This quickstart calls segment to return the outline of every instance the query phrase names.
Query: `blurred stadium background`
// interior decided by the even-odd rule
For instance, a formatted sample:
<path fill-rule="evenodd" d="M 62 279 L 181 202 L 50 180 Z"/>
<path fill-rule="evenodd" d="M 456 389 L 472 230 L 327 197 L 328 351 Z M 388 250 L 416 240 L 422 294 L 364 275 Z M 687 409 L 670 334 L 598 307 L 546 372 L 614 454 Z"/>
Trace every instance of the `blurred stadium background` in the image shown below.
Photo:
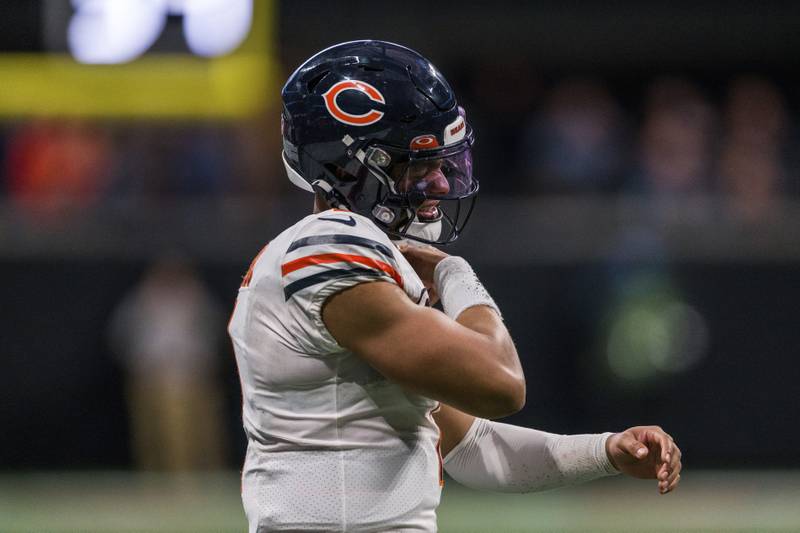
<path fill-rule="evenodd" d="M 527 408 L 511 421 L 561 433 L 610 431 L 641 423 L 658 423 L 673 433 L 685 452 L 685 477 L 679 492 L 660 498 L 648 483 L 617 479 L 540 495 L 488 495 L 447 485 L 439 523 L 443 531 L 800 531 L 800 327 L 800 146 L 796 65 L 800 50 L 800 4 L 792 1 L 600 2 L 395 2 L 284 0 L 6 0 L 0 4 L 0 484 L 0 531 L 245 531 L 236 475 L 244 453 L 238 381 L 224 326 L 243 272 L 264 243 L 310 209 L 310 198 L 291 188 L 280 165 L 279 92 L 282 81 L 306 57 L 327 45 L 358 38 L 380 38 L 408 45 L 434 60 L 454 86 L 478 134 L 474 160 L 483 191 L 472 223 L 452 252 L 468 256 L 503 309 L 522 356 L 529 384 Z"/>

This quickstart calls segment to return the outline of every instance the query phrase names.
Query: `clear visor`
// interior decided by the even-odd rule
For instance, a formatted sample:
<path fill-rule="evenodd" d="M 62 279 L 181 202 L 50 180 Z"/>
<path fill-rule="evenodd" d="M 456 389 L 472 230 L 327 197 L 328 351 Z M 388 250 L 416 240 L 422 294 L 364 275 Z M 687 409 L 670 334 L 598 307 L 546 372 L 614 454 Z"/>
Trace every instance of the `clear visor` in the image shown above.
<path fill-rule="evenodd" d="M 396 193 L 403 195 L 408 199 L 411 208 L 415 211 L 417 219 L 422 222 L 441 219 L 440 207 L 444 201 L 465 198 L 473 194 L 477 188 L 477 184 L 473 178 L 471 149 L 467 147 L 454 153 L 446 153 L 436 156 L 420 157 L 418 152 L 388 167 L 384 172 L 391 181 Z"/>
<path fill-rule="evenodd" d="M 397 163 L 390 169 L 388 174 L 392 178 L 398 193 L 408 193 L 414 191 L 424 193 L 427 197 L 443 199 L 464 197 L 472 192 L 473 186 L 471 150 L 468 149 L 445 157 L 429 159 L 412 159 L 406 162 Z"/>

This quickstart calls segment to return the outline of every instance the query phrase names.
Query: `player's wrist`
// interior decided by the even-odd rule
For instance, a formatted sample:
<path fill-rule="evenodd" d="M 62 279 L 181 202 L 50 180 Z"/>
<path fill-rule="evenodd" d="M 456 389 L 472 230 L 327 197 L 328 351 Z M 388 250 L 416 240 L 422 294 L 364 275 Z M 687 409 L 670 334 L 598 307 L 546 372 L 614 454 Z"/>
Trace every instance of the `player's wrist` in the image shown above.
<path fill-rule="evenodd" d="M 607 432 L 602 434 L 598 435 L 599 440 L 596 454 L 599 467 L 608 475 L 614 475 L 621 472 L 619 468 L 613 459 L 613 455 L 611 451 L 615 439 L 620 434 L 616 433 Z"/>
<path fill-rule="evenodd" d="M 440 298 L 445 313 L 455 320 L 464 311 L 469 308 L 481 305 L 491 307 L 502 319 L 502 314 L 493 299 L 480 281 L 472 268 L 464 258 L 457 256 L 448 256 L 439 261 L 434 269 L 433 278 L 434 286 Z"/>
<path fill-rule="evenodd" d="M 569 478 L 581 480 L 587 480 L 619 474 L 619 470 L 611 463 L 607 448 L 607 443 L 612 433 L 596 434 L 562 435 L 554 439 L 553 447 L 555 456 L 562 472 Z"/>
<path fill-rule="evenodd" d="M 615 462 L 613 458 L 612 447 L 614 444 L 614 438 L 616 434 L 612 433 L 605 441 L 604 447 L 606 456 L 610 464 L 617 470 L 619 469 Z"/>

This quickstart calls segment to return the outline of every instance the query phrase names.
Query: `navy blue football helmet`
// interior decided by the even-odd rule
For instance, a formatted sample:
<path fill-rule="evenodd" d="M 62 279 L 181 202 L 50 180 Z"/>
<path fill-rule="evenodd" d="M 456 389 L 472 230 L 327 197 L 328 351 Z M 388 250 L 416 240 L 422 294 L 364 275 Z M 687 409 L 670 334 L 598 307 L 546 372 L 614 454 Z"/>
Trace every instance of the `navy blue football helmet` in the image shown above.
<path fill-rule="evenodd" d="M 463 230 L 471 214 L 478 191 L 478 182 L 472 175 L 471 147 L 474 140 L 473 132 L 447 81 L 428 60 L 410 49 L 389 42 L 365 40 L 338 44 L 311 57 L 290 76 L 282 91 L 283 107 L 282 117 L 283 157 L 290 180 L 301 188 L 321 194 L 332 207 L 343 208 L 371 218 L 383 231 L 396 238 L 408 238 L 432 244 L 445 244 L 455 241 Z"/>

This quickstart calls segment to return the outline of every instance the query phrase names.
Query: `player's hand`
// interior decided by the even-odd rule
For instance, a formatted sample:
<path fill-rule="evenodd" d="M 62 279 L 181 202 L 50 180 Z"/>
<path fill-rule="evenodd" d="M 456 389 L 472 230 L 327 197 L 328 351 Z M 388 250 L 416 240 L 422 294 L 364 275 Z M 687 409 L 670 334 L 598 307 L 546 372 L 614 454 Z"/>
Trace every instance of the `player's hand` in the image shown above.
<path fill-rule="evenodd" d="M 436 265 L 449 255 L 440 250 L 431 246 L 422 244 L 418 244 L 411 245 L 405 242 L 397 244 L 399 251 L 403 254 L 420 278 L 428 292 L 430 297 L 430 304 L 433 305 L 438 301 L 438 295 L 433 280 L 433 276 Z"/>
<path fill-rule="evenodd" d="M 606 442 L 606 452 L 612 464 L 624 474 L 641 479 L 657 479 L 659 492 L 665 494 L 674 490 L 680 481 L 681 463 L 681 451 L 670 436 L 658 426 L 638 426 L 630 428 L 623 432 L 612 435 Z"/>

